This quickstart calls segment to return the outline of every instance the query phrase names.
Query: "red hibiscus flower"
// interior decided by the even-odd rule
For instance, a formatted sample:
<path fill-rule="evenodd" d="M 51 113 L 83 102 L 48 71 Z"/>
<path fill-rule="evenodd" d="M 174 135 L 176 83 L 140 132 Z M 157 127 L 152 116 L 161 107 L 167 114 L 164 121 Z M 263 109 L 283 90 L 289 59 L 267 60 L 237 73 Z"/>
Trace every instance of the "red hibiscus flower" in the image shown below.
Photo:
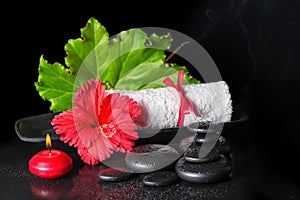
<path fill-rule="evenodd" d="M 141 113 L 141 111 L 136 101 L 128 96 L 117 93 L 110 94 L 105 91 L 105 87 L 98 79 L 87 81 L 85 85 L 79 88 L 79 89 L 73 100 L 73 109 L 62 112 L 54 117 L 51 123 L 54 128 L 56 133 L 60 135 L 60 140 L 72 146 L 76 147 L 81 158 L 84 162 L 91 165 L 95 165 L 100 161 L 107 159 L 115 151 L 127 152 L 131 150 L 134 144 L 133 140 L 137 140 L 138 136 L 136 131 L 137 127 L 136 123 L 134 122 Z"/>

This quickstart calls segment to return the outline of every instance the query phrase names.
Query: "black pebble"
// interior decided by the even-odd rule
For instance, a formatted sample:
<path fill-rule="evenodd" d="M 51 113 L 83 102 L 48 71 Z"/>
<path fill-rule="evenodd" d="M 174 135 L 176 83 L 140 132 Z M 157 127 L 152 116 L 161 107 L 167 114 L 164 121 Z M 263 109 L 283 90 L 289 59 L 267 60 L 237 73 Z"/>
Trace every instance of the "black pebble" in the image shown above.
<path fill-rule="evenodd" d="M 230 141 L 224 137 L 222 136 L 220 136 L 217 143 L 216 143 L 215 147 L 221 154 L 226 155 L 230 154 L 231 150 L 231 146 L 232 146 Z"/>
<path fill-rule="evenodd" d="M 196 123 L 192 123 L 187 126 L 188 130 L 192 132 L 197 133 L 206 134 L 209 127 L 210 122 L 194 122 Z"/>
<path fill-rule="evenodd" d="M 212 132 L 214 131 L 208 133 L 209 135 L 202 133 L 196 133 L 194 141 L 197 143 L 202 144 L 204 142 L 217 142 L 218 140 L 218 138 L 222 137 L 216 132 Z"/>
<path fill-rule="evenodd" d="M 193 144 L 195 136 L 192 136 L 184 138 L 180 141 L 179 146 L 179 150 L 183 152 L 187 151 L 189 147 Z"/>
<path fill-rule="evenodd" d="M 144 145 L 141 145 L 134 148 L 133 148 L 131 152 L 127 152 L 125 158 L 125 162 L 128 168 L 132 170 L 135 173 L 140 173 L 153 172 L 159 170 L 166 169 L 174 164 L 175 164 L 176 161 L 180 156 L 177 150 L 170 146 L 161 144 L 148 144 Z"/>
<path fill-rule="evenodd" d="M 231 150 L 231 143 L 228 139 L 223 136 L 219 136 L 218 140 L 215 146 L 218 151 L 222 154 L 226 155 L 230 154 Z M 200 144 L 201 144 L 208 141 L 208 137 L 206 138 L 205 139 L 206 134 L 201 133 L 197 133 L 194 138 L 194 142 Z M 214 139 L 214 137 L 211 137 L 211 139 Z"/>
<path fill-rule="evenodd" d="M 200 163 L 195 163 L 187 162 L 184 158 L 180 158 L 176 164 L 175 166 L 175 170 L 178 176 L 183 180 L 188 181 L 186 182 L 201 183 L 210 183 L 219 182 L 225 180 L 230 177 L 230 174 L 232 170 L 232 166 L 230 160 L 226 157 L 222 155 L 221 156 L 218 160 L 212 162 Z"/>
<path fill-rule="evenodd" d="M 200 144 L 204 142 L 205 140 L 205 135 L 207 134 L 203 134 L 197 133 L 194 138 L 194 140 L 195 142 Z"/>
<path fill-rule="evenodd" d="M 98 175 L 99 179 L 105 181 L 109 181 L 113 182 L 120 181 L 124 181 L 129 179 L 134 176 L 134 174 L 129 172 L 124 171 L 120 168 L 121 169 L 111 168 L 107 168 L 102 170 L 98 173 Z"/>
<path fill-rule="evenodd" d="M 172 171 L 156 171 L 158 172 L 153 172 L 144 176 L 143 181 L 144 184 L 148 186 L 166 186 L 172 184 L 178 180 L 178 177 L 176 173 Z"/>
<path fill-rule="evenodd" d="M 184 154 L 183 157 L 184 157 L 186 161 L 191 162 L 199 163 L 215 161 L 215 160 L 219 159 L 221 155 L 219 151 L 215 148 L 211 149 L 211 150 L 208 154 L 203 157 L 200 157 L 199 153 L 201 148 L 201 145 L 197 144 L 193 144 Z M 203 149 L 202 151 L 204 151 Z"/>

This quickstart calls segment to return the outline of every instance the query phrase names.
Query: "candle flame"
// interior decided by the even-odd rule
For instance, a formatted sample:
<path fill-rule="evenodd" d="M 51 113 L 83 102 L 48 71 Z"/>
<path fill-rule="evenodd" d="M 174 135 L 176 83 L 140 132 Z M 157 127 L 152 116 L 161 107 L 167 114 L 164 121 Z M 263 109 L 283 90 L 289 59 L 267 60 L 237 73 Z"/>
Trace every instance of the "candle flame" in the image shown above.
<path fill-rule="evenodd" d="M 52 147 L 51 142 L 51 138 L 49 133 L 47 133 L 46 138 L 46 146 L 48 149 Z"/>

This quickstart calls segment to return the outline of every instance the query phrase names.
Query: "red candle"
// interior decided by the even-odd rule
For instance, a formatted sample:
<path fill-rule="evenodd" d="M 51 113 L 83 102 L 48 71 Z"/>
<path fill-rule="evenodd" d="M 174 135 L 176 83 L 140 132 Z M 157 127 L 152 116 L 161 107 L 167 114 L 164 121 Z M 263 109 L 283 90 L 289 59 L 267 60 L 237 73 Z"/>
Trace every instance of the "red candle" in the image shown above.
<path fill-rule="evenodd" d="M 72 168 L 73 163 L 71 157 L 69 156 L 64 152 L 60 150 L 55 149 L 51 149 L 51 140 L 49 134 L 47 134 L 46 139 L 46 145 L 48 149 L 49 150 L 43 150 L 39 152 L 32 157 L 29 162 L 29 171 L 33 174 L 39 177 L 44 178 L 57 178 L 69 172 Z"/>

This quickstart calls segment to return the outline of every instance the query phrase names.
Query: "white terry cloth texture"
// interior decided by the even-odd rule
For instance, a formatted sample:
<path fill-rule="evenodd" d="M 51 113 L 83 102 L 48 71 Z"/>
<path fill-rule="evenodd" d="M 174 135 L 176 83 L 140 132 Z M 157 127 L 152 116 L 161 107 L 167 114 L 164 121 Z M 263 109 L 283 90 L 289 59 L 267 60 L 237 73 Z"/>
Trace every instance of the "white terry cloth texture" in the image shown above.
<path fill-rule="evenodd" d="M 137 130 L 154 129 L 176 128 L 178 120 L 180 104 L 180 98 L 178 92 L 173 87 L 166 87 L 162 88 L 148 89 L 133 91 L 135 90 L 108 90 L 109 93 L 118 92 L 122 95 L 127 95 L 135 100 L 139 105 L 146 120 L 146 126 L 139 126 Z M 217 82 L 183 85 L 183 87 L 186 96 L 190 98 L 201 115 L 200 117 L 195 116 L 195 115 L 191 109 L 189 114 L 185 114 L 183 126 L 187 126 L 191 123 L 203 121 L 218 122 L 227 122 L 231 120 L 232 112 L 232 101 L 228 85 L 223 81 L 219 81 Z"/>

